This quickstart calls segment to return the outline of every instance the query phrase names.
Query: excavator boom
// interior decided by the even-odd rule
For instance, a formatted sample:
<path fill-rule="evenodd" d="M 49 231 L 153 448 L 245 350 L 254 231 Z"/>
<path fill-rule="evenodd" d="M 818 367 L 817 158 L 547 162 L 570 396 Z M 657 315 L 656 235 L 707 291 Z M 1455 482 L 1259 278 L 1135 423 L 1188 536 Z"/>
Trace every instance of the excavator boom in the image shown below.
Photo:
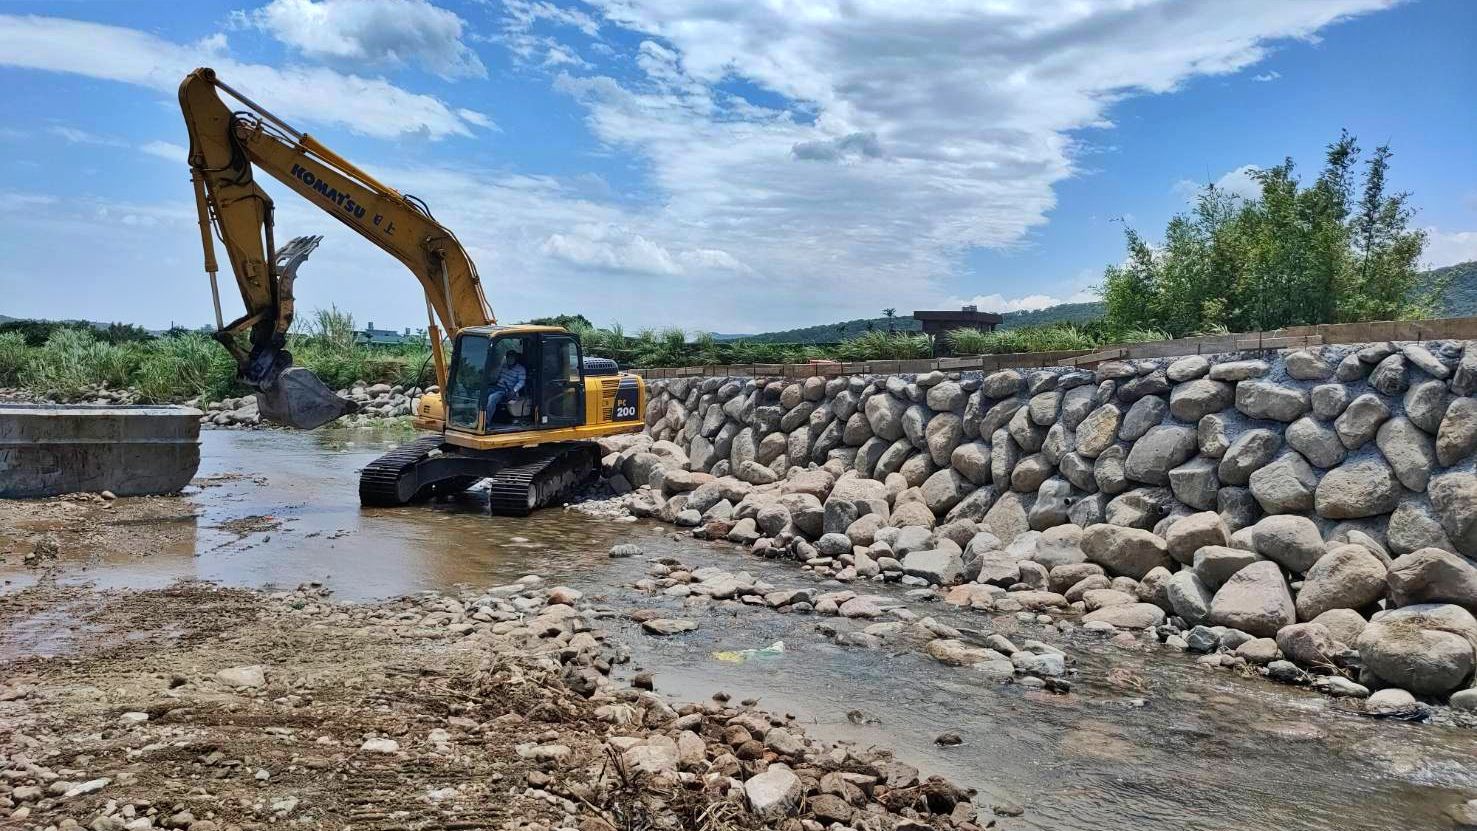
<path fill-rule="evenodd" d="M 294 367 L 285 341 L 294 317 L 293 286 L 298 268 L 323 238 L 299 236 L 278 249 L 274 242 L 272 200 L 253 178 L 259 168 L 397 259 L 417 277 L 428 303 L 428 328 L 439 384 L 445 386 L 447 370 L 440 332 L 452 335 L 464 327 L 495 324 L 473 263 L 452 232 L 436 221 L 422 201 L 392 189 L 217 79 L 214 70 L 202 67 L 187 75 L 179 89 L 180 103 L 190 138 L 189 159 L 199 215 L 206 270 L 211 278 L 218 339 L 236 359 L 240 379 L 257 390 L 263 417 L 309 430 L 354 409 L 352 403 L 339 398 L 308 370 Z M 245 314 L 226 324 L 221 313 L 214 242 L 217 235 L 225 250 L 245 307 Z M 224 92 L 243 107 L 234 111 L 221 99 Z M 237 338 L 246 335 L 249 346 L 243 349 Z"/>

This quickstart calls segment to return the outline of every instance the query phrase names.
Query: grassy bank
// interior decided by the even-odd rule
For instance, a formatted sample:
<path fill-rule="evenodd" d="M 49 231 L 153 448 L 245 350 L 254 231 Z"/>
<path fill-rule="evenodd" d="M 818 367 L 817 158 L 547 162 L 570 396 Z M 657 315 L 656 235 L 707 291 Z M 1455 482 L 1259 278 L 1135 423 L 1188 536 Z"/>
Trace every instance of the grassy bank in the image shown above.
<path fill-rule="evenodd" d="M 197 398 L 208 401 L 246 393 L 234 377 L 234 365 L 226 351 L 205 334 L 179 331 L 158 338 L 109 341 L 106 330 L 60 326 L 43 333 L 0 332 L 0 387 L 19 387 L 38 398 L 67 401 L 91 397 L 98 387 L 135 390 L 144 402 L 177 402 Z M 585 354 L 613 358 L 624 367 L 683 366 L 763 363 L 802 363 L 816 358 L 850 361 L 929 358 L 933 352 L 928 338 L 920 333 L 872 331 L 838 343 L 797 345 L 717 341 L 707 334 L 690 341 L 682 329 L 645 330 L 630 336 L 618 325 L 603 330 L 576 323 L 570 327 L 581 337 Z M 358 381 L 419 386 L 434 384 L 427 343 L 367 347 L 355 342 L 353 317 L 333 309 L 320 310 L 288 337 L 295 364 L 312 370 L 332 389 L 346 388 Z M 992 332 L 965 329 L 950 334 L 947 344 L 954 355 L 967 355 L 1092 349 L 1106 342 L 1155 340 L 1164 336 L 1155 332 L 1129 332 L 1116 339 L 1071 323 Z"/>
<path fill-rule="evenodd" d="M 102 333 L 86 328 L 56 327 L 39 343 L 33 343 L 20 331 L 0 332 L 0 387 L 19 387 L 38 398 L 68 401 L 89 397 L 98 387 L 135 390 L 144 402 L 176 402 L 196 398 L 215 400 L 247 392 L 235 379 L 235 366 L 226 350 L 206 335 L 194 332 L 175 332 L 159 338 L 112 343 Z M 357 381 L 412 386 L 433 383 L 427 344 L 370 348 L 354 343 L 352 317 L 331 309 L 317 313 L 312 321 L 288 337 L 295 364 L 312 369 L 331 389 L 345 388 Z"/>

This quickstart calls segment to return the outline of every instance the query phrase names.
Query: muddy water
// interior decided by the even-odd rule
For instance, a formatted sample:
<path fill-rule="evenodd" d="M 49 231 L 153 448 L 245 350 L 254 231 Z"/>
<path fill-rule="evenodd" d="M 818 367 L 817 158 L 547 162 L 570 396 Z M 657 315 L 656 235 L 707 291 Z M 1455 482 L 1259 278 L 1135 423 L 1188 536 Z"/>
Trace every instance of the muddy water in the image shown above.
<path fill-rule="evenodd" d="M 367 599 L 463 584 L 486 586 L 535 572 L 582 590 L 619 610 L 660 605 L 701 622 L 699 631 L 673 640 L 647 637 L 625 622 L 609 623 L 633 650 L 633 666 L 654 671 L 659 689 L 683 699 L 701 699 L 719 689 L 794 714 L 815 733 L 896 748 L 902 759 L 980 791 L 979 803 L 1010 802 L 1026 806 L 1025 816 L 1000 821 L 1006 829 L 1217 831 L 1224 829 L 1448 829 L 1442 807 L 1477 795 L 1477 732 L 1448 727 L 1369 721 L 1321 696 L 1198 668 L 1185 656 L 1124 651 L 1087 638 L 1065 642 L 1031 625 L 1012 632 L 1012 618 L 994 624 L 1015 639 L 1044 639 L 1068 649 L 1080 668 L 1072 695 L 1058 696 L 984 682 L 967 670 L 942 667 L 921 655 L 917 643 L 892 643 L 878 651 L 839 648 L 816 632 L 818 623 L 846 627 L 846 621 L 780 614 L 759 608 L 683 610 L 679 599 L 646 597 L 620 588 L 645 574 L 645 558 L 610 560 L 605 552 L 616 542 L 638 542 L 649 554 L 679 557 L 685 564 L 744 569 L 779 586 L 814 586 L 818 580 L 793 566 L 755 560 L 724 544 L 695 542 L 654 523 L 615 523 L 551 509 L 526 519 L 490 518 L 477 498 L 398 509 L 360 510 L 355 492 L 358 467 L 407 436 L 348 430 L 301 433 L 211 431 L 203 435 L 201 487 L 185 498 L 195 516 L 180 511 L 185 532 L 157 550 L 110 555 L 60 579 L 109 586 L 154 587 L 182 578 L 289 588 L 311 579 L 327 583 L 341 599 Z M 713 651 L 766 646 L 779 639 L 787 645 L 783 656 L 735 665 L 713 659 Z M 932 603 L 912 607 L 962 628 L 988 629 L 987 618 Z M 939 749 L 931 740 L 944 730 L 961 734 L 964 745 Z"/>

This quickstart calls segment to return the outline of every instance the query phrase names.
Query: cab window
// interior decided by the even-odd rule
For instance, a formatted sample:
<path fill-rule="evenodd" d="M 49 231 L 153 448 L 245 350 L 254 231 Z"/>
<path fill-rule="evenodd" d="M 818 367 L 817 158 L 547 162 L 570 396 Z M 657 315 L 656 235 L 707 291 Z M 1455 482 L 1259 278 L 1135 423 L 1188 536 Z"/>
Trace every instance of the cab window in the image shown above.
<path fill-rule="evenodd" d="M 477 335 L 464 335 L 457 339 L 447 398 L 448 420 L 454 426 L 469 429 L 477 428 L 479 408 L 485 396 L 486 376 L 485 370 L 489 349 L 489 338 Z"/>

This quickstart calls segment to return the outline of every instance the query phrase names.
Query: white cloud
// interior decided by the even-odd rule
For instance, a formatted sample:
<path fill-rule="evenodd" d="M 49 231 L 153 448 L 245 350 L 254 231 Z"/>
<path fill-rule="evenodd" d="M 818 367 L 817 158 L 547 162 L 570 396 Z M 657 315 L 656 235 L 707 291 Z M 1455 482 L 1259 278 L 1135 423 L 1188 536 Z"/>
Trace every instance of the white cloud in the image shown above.
<path fill-rule="evenodd" d="M 1078 292 L 1064 298 L 1041 294 L 1026 295 L 1021 297 L 1007 298 L 1000 294 L 978 295 L 969 299 L 951 298 L 946 302 L 948 307 L 957 308 L 966 305 L 973 305 L 983 312 L 1003 313 L 1022 311 L 1035 311 L 1067 303 L 1093 302 L 1101 299 L 1095 295 L 1085 292 Z"/>
<path fill-rule="evenodd" d="M 1444 232 L 1434 227 L 1427 227 L 1428 238 L 1423 260 L 1430 268 L 1440 267 L 1462 262 L 1477 260 L 1477 231 Z"/>
<path fill-rule="evenodd" d="M 1261 83 L 1270 82 L 1279 79 L 1281 76 L 1279 72 L 1274 70 L 1252 76 L 1252 81 Z"/>
<path fill-rule="evenodd" d="M 100 135 L 82 129 L 64 125 L 53 125 L 48 128 L 47 133 L 60 138 L 71 144 L 82 144 L 102 146 L 123 146 L 127 143 L 115 137 Z"/>
<path fill-rule="evenodd" d="M 182 164 L 186 162 L 189 150 L 184 146 L 161 140 L 153 140 L 138 147 L 140 151 L 168 161 Z"/>
<path fill-rule="evenodd" d="M 681 268 L 665 248 L 638 234 L 633 234 L 621 239 L 609 239 L 606 229 L 588 229 L 584 232 L 552 234 L 546 238 L 541 248 L 543 254 L 578 265 L 598 267 L 617 271 L 664 275 L 676 275 L 681 273 Z"/>
<path fill-rule="evenodd" d="M 544 0 L 503 0 L 502 30 L 497 36 L 479 39 L 503 43 L 522 63 L 549 68 L 564 66 L 591 67 L 569 44 L 560 41 L 550 30 L 563 33 L 578 31 L 588 38 L 597 39 L 596 45 L 608 51 L 607 45 L 597 42 L 600 35 L 600 24 L 593 16 L 578 8 L 559 6 Z"/>
<path fill-rule="evenodd" d="M 237 13 L 237 21 L 261 29 L 306 57 L 321 61 L 391 67 L 413 64 L 444 78 L 486 77 L 487 71 L 474 50 L 461 41 L 466 22 L 454 13 L 421 0 L 272 0 L 266 6 L 251 12 Z"/>
<path fill-rule="evenodd" d="M 1227 172 L 1211 183 L 1218 190 L 1249 200 L 1259 199 L 1261 190 L 1260 186 L 1253 175 L 1260 169 L 1258 165 L 1246 164 Z M 1204 188 L 1205 184 L 1186 179 L 1182 179 L 1173 186 L 1173 190 L 1188 201 L 1193 201 Z"/>
<path fill-rule="evenodd" d="M 214 65 L 223 80 L 290 120 L 337 125 L 366 135 L 388 138 L 417 133 L 436 140 L 449 135 L 470 136 L 472 123 L 432 96 L 409 92 L 384 80 L 344 74 L 322 67 L 274 67 L 240 62 L 224 56 L 224 40 L 216 36 L 195 44 L 179 44 L 136 29 L 51 17 L 0 15 L 0 65 L 73 74 L 131 84 L 173 94 L 184 76 L 199 65 Z"/>
<path fill-rule="evenodd" d="M 1230 17 L 1217 5 L 1152 0 L 1112 7 L 1065 0 L 996 0 L 976 6 L 848 0 L 805 8 L 720 0 L 600 0 L 597 15 L 536 2 L 505 0 L 509 18 L 499 38 L 535 72 L 555 45 L 586 55 L 615 53 L 604 75 L 567 65 L 555 85 L 586 108 L 588 126 L 609 152 L 640 169 L 645 200 L 616 200 L 584 179 L 477 170 L 453 159 L 435 167 L 374 165 L 375 158 L 354 158 L 381 179 L 424 197 L 476 258 L 490 299 L 508 321 L 576 309 L 597 320 L 753 332 L 866 314 L 887 306 L 917 308 L 943 298 L 942 280 L 956 275 L 969 248 L 1013 246 L 1055 206 L 1053 186 L 1076 172 L 1083 127 L 1109 127 L 1109 106 L 1128 95 L 1171 91 L 1193 77 L 1241 71 L 1261 58 L 1273 38 L 1306 37 L 1343 16 L 1385 6 L 1387 0 L 1330 0 L 1314 4 L 1245 0 Z M 69 72 L 172 91 L 185 71 L 208 60 L 230 81 L 288 119 L 337 124 L 378 137 L 468 135 L 478 122 L 435 98 L 329 69 L 249 65 L 226 57 L 224 41 L 181 45 L 135 30 L 47 18 L 0 17 L 0 64 Z M 103 274 L 123 267 L 154 275 L 165 258 L 178 264 L 160 279 L 160 292 L 209 317 L 191 205 L 159 206 L 183 212 L 146 235 L 114 233 L 118 245 L 97 245 L 98 223 L 68 202 L 14 221 L 6 234 L 50 234 L 46 258 L 27 250 L 9 267 L 24 285 L 43 285 L 45 273 Z M 318 211 L 269 184 L 278 201 L 278 238 L 322 232 L 328 237 L 298 284 L 301 309 L 350 302 L 360 318 L 415 325 L 420 290 L 397 263 Z M 111 297 L 118 309 L 100 314 L 162 324 L 156 300 Z M 1073 300 L 1070 287 L 1039 287 L 1045 298 Z M 1044 301 L 1001 295 L 1001 307 Z M 752 100 L 734 90 L 761 90 Z"/>
<path fill-rule="evenodd" d="M 907 297 L 938 297 L 937 283 L 959 271 L 965 250 L 1015 245 L 1055 207 L 1054 184 L 1074 174 L 1082 128 L 1110 126 L 1109 107 L 1128 95 L 1173 91 L 1193 77 L 1241 71 L 1263 58 L 1275 39 L 1307 37 L 1342 17 L 1388 6 L 1388 0 L 1344 0 L 1316 4 L 1247 0 L 1229 17 L 1217 4 L 1162 1 L 1108 5 L 1059 0 L 904 5 L 878 0 L 839 0 L 802 6 L 717 0 L 595 0 L 604 30 L 617 26 L 644 38 L 634 56 L 639 73 L 565 73 L 555 83 L 587 107 L 589 127 L 613 152 L 639 157 L 663 201 L 649 239 L 671 250 L 706 246 L 739 253 L 756 274 L 747 315 L 813 316 L 798 305 L 819 295 L 850 310 L 896 305 Z M 733 92 L 757 86 L 763 98 Z"/>

